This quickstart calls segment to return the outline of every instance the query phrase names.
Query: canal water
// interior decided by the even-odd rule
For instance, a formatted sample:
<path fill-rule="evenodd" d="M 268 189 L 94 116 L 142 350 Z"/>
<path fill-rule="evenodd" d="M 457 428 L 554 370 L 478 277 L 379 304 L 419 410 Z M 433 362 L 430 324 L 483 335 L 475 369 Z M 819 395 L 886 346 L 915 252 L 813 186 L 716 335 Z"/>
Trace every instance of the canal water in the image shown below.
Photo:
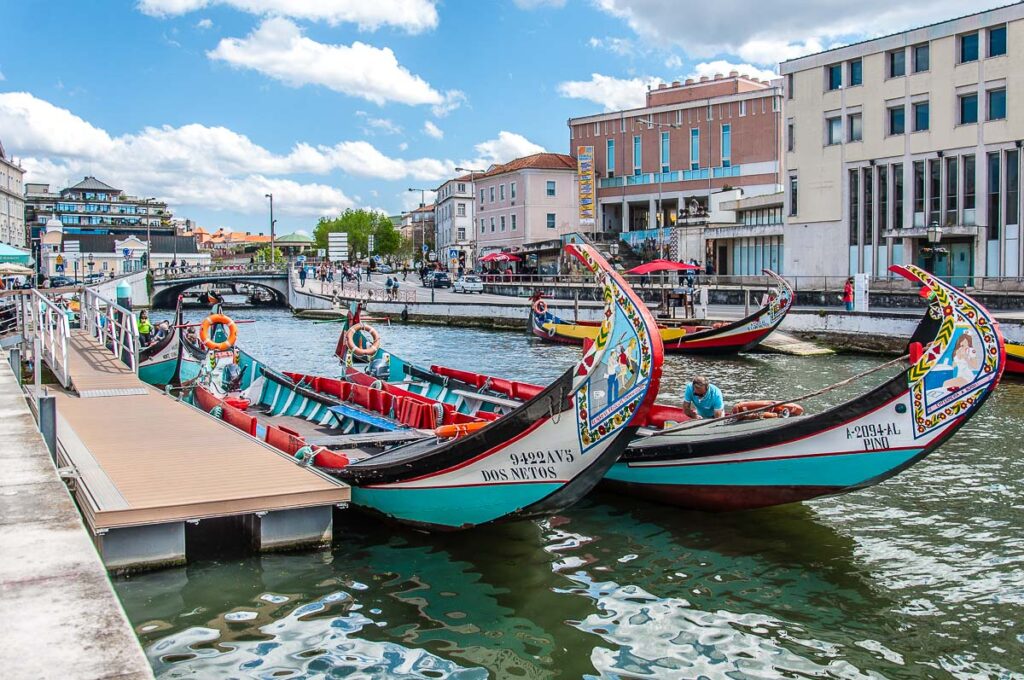
<path fill-rule="evenodd" d="M 731 514 L 685 512 L 627 497 L 598 492 L 561 516 L 438 536 L 410 530 L 350 510 L 336 514 L 334 547 L 329 551 L 225 558 L 115 580 L 115 587 L 159 678 L 263 678 L 336 677 L 386 678 L 1024 678 L 1024 458 L 1024 384 L 1003 383 L 979 415 L 937 452 L 908 471 L 872 489 L 793 506 Z M 524 334 L 422 326 L 382 327 L 382 339 L 402 357 L 537 381 L 550 380 L 579 356 L 574 348 L 538 344 Z M 882 363 L 879 358 L 856 356 L 800 358 L 752 354 L 734 359 L 667 358 L 662 401 L 680 403 L 684 377 L 700 371 L 721 386 L 728 399 L 794 396 Z M 278 368 L 337 374 L 334 348 L 338 325 L 296 320 L 284 311 L 237 311 L 232 316 L 259 320 L 239 328 L 243 347 Z M 818 408 L 861 390 L 856 387 L 821 398 Z"/>

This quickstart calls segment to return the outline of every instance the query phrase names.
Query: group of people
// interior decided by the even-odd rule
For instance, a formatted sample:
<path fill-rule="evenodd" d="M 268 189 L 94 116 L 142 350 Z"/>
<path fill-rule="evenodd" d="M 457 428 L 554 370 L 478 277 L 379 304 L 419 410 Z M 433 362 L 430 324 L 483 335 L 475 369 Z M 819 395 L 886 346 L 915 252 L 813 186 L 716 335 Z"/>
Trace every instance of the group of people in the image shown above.
<path fill-rule="evenodd" d="M 147 311 L 143 310 L 140 314 L 137 324 L 140 343 L 142 347 L 146 347 L 154 343 L 162 340 L 171 332 L 170 323 L 165 320 L 154 324 L 150 319 Z"/>
<path fill-rule="evenodd" d="M 393 277 L 389 274 L 385 282 L 385 288 L 386 298 L 389 300 L 397 300 L 399 291 L 400 284 L 397 275 Z"/>

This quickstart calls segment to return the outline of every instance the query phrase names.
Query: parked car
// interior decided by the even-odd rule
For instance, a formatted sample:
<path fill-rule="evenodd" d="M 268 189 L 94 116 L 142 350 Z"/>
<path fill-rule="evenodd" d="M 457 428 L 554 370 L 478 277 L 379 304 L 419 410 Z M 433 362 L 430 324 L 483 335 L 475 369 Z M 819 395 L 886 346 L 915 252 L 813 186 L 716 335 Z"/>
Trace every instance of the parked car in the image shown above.
<path fill-rule="evenodd" d="M 387 274 L 394 273 L 395 270 L 389 265 L 385 264 L 381 264 L 376 266 L 376 271 L 380 273 Z"/>
<path fill-rule="evenodd" d="M 83 281 L 87 284 L 97 283 L 103 281 L 106 277 L 101 273 L 93 273 L 85 276 Z"/>
<path fill-rule="evenodd" d="M 78 282 L 68 277 L 59 275 L 50 277 L 49 282 L 49 287 L 54 288 L 69 287 L 78 285 Z"/>
<path fill-rule="evenodd" d="M 451 288 L 452 284 L 451 280 L 447 272 L 439 271 L 428 273 L 424 283 L 425 287 L 436 288 Z"/>
<path fill-rule="evenodd" d="M 483 293 L 483 283 L 479 276 L 473 275 L 464 275 L 456 280 L 453 286 L 453 291 L 457 293 Z"/>

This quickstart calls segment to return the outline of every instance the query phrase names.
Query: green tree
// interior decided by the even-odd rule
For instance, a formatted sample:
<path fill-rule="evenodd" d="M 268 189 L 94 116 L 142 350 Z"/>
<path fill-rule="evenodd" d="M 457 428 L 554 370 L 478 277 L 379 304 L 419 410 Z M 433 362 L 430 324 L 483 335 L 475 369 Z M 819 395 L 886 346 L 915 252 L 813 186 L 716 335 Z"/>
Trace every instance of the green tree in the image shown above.
<path fill-rule="evenodd" d="M 264 246 L 255 251 L 254 256 L 256 262 L 270 264 L 270 246 Z M 281 249 L 274 247 L 274 258 L 275 264 L 283 263 L 286 261 Z"/>
<path fill-rule="evenodd" d="M 383 213 L 362 209 L 349 209 L 334 219 L 321 218 L 314 231 L 317 248 L 328 248 L 328 233 L 343 232 L 348 234 L 348 244 L 350 256 L 354 258 L 357 253 L 368 254 L 368 243 L 370 234 L 374 235 L 374 253 L 389 257 L 397 252 L 401 243 L 401 236 L 387 216 Z"/>

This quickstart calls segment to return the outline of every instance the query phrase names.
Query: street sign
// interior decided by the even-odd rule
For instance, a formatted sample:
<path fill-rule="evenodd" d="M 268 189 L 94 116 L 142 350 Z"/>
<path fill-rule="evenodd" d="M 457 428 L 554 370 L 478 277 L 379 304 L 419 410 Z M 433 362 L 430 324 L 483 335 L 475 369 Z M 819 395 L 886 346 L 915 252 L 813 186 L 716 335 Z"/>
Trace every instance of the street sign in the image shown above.
<path fill-rule="evenodd" d="M 425 242 L 422 246 L 422 251 L 424 254 L 428 253 L 429 249 L 428 245 Z"/>
<path fill-rule="evenodd" d="M 344 232 L 332 232 L 328 234 L 328 247 L 327 251 L 328 259 L 333 262 L 347 261 L 349 257 L 348 244 L 348 234 Z"/>
<path fill-rule="evenodd" d="M 132 252 L 130 248 L 123 248 L 122 253 L 125 260 L 130 259 L 131 257 Z"/>
<path fill-rule="evenodd" d="M 64 265 L 65 260 L 62 255 L 58 255 L 55 262 L 56 266 L 61 267 L 65 266 Z"/>
<path fill-rule="evenodd" d="M 326 253 L 326 249 L 317 249 L 317 257 L 321 259 L 325 257 Z"/>
<path fill-rule="evenodd" d="M 77 241 L 65 241 L 63 244 L 63 248 L 65 253 L 80 253 L 80 242 L 76 240 Z"/>
<path fill-rule="evenodd" d="M 55 268 L 56 272 L 61 273 L 65 272 L 65 265 L 61 262 L 59 262 L 55 264 Z"/>
<path fill-rule="evenodd" d="M 375 242 L 375 235 L 371 234 L 368 237 L 368 247 L 369 255 L 373 253 Z"/>

